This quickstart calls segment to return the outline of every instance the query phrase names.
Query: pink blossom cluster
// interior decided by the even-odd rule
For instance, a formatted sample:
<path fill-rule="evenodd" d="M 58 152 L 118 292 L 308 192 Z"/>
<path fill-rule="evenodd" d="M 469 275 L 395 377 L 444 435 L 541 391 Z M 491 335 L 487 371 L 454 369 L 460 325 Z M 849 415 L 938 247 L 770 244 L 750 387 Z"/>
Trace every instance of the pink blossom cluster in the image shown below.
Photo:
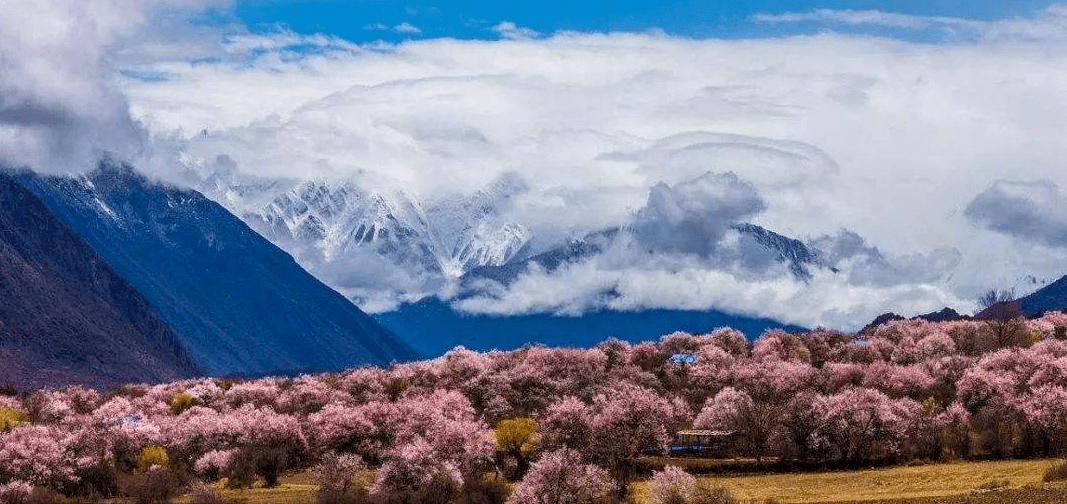
<path fill-rule="evenodd" d="M 531 468 L 527 474 L 514 488 L 510 502 L 517 504 L 556 504 L 601 502 L 611 491 L 608 474 L 601 468 L 585 462 L 580 453 L 564 448 L 544 454 Z"/>
<path fill-rule="evenodd" d="M 654 472 L 648 483 L 648 499 L 651 504 L 671 504 L 679 502 L 679 498 L 684 502 L 692 502 L 698 484 L 696 478 L 679 467 L 674 465 L 667 465 L 664 469 Z"/>
<path fill-rule="evenodd" d="M 28 500 L 33 490 L 33 486 L 29 482 L 18 480 L 12 480 L 7 483 L 0 485 L 0 502 L 8 504 L 20 504 Z"/>

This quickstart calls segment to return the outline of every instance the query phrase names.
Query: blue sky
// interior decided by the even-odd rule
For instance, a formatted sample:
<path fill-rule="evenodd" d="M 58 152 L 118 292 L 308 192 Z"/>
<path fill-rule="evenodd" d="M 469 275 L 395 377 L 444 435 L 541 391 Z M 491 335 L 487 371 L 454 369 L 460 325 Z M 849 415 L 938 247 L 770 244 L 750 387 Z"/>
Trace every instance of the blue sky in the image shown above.
<path fill-rule="evenodd" d="M 487 39 L 498 38 L 491 28 L 505 20 L 545 34 L 563 30 L 587 32 L 662 30 L 669 34 L 695 38 L 738 38 L 782 35 L 821 29 L 813 23 L 765 24 L 752 22 L 752 16 L 759 13 L 807 12 L 814 9 L 871 10 L 921 16 L 943 16 L 985 20 L 1028 15 L 1049 5 L 1045 0 L 1017 0 L 964 2 L 956 0 L 914 1 L 910 0 L 882 1 L 852 0 L 828 2 L 756 0 L 706 1 L 683 0 L 665 1 L 618 0 L 611 2 L 579 0 L 549 0 L 538 2 L 504 2 L 480 0 L 432 1 L 342 0 L 244 0 L 237 3 L 235 14 L 245 24 L 260 31 L 283 25 L 299 33 L 327 33 L 357 42 L 447 37 L 466 39 Z"/>

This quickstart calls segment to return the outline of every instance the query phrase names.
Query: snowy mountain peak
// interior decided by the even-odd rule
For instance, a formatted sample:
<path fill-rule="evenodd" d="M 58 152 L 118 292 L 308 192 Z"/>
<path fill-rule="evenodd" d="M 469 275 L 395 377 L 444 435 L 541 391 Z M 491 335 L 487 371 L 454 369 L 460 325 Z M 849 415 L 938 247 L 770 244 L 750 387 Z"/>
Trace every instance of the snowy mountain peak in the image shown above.
<path fill-rule="evenodd" d="M 285 244 L 304 261 L 314 263 L 339 261 L 350 255 L 371 251 L 402 267 L 418 269 L 433 273 L 441 270 L 431 246 L 433 239 L 420 204 L 400 192 L 388 196 L 363 190 L 351 182 L 330 183 L 323 180 L 305 181 L 275 198 L 259 210 L 245 213 L 245 218 L 256 229 L 273 241 Z"/>
<path fill-rule="evenodd" d="M 762 246 L 776 254 L 779 261 L 787 263 L 790 271 L 798 278 L 811 278 L 808 266 L 825 266 L 818 250 L 797 239 L 788 237 L 751 223 L 738 223 L 730 227 L 745 236 L 750 237 Z"/>
<path fill-rule="evenodd" d="M 368 282 L 399 282 L 415 290 L 451 279 L 481 266 L 500 266 L 523 256 L 532 234 L 524 225 L 507 220 L 505 215 L 511 199 L 528 189 L 519 177 L 504 177 L 482 190 L 446 199 L 427 209 L 418 199 L 400 191 L 371 191 L 350 180 L 337 181 L 318 179 L 299 181 L 248 176 L 225 168 L 196 177 L 193 185 L 238 215 L 256 231 L 290 253 L 309 270 L 344 292 L 359 298 Z"/>

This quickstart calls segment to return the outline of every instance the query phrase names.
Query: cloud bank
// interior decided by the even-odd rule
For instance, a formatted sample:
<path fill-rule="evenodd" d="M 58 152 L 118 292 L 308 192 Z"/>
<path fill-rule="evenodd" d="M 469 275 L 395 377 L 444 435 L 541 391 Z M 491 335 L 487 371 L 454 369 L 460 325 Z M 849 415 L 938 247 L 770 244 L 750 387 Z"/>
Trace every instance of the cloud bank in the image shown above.
<path fill-rule="evenodd" d="M 979 20 L 942 16 L 909 15 L 873 10 L 816 9 L 808 12 L 791 12 L 775 14 L 761 13 L 752 17 L 757 23 L 813 23 L 859 27 L 875 27 L 916 31 L 935 31 L 949 38 L 978 39 L 988 41 L 1017 41 L 1022 40 L 1037 41 L 1062 40 L 1067 39 L 1067 7 L 1061 4 L 1052 4 L 1030 16 L 990 20 Z"/>
<path fill-rule="evenodd" d="M 965 215 L 974 223 L 994 231 L 1049 246 L 1062 248 L 1067 247 L 1067 197 L 1054 182 L 1046 180 L 1027 182 L 999 180 L 969 203 L 965 210 Z"/>
<path fill-rule="evenodd" d="M 197 50 L 197 44 L 185 44 L 210 29 L 192 27 L 183 23 L 193 13 L 226 4 L 207 0 L 154 0 L 134 3 L 117 0 L 78 1 L 72 0 L 16 2 L 5 0 L 0 3 L 0 121 L 0 163 L 52 171 L 80 170 L 93 164 L 106 149 L 128 158 L 144 153 L 150 133 L 129 113 L 129 103 L 119 81 L 118 59 L 156 61 L 167 48 L 185 47 L 172 53 L 174 57 L 188 57 Z"/>
<path fill-rule="evenodd" d="M 709 172 L 701 177 L 670 186 L 661 182 L 652 187 L 646 205 L 637 212 L 633 226 L 635 236 L 643 248 L 652 251 L 693 254 L 702 257 L 711 256 L 731 225 L 756 214 L 765 209 L 765 204 L 752 184 L 741 180 L 732 172 L 717 174 Z"/>
<path fill-rule="evenodd" d="M 993 211 L 1030 205 L 1050 230 L 1061 224 L 1050 213 L 1057 199 L 1036 194 L 1028 204 L 1000 179 L 1047 180 L 1049 185 L 1067 185 L 1067 143 L 1067 56 L 1063 6 L 1053 6 L 1027 17 L 988 21 L 914 17 L 880 12 L 820 11 L 757 16 L 756 22 L 880 26 L 961 33 L 935 44 L 836 33 L 742 40 L 688 39 L 657 33 L 536 33 L 499 20 L 496 41 L 440 39 L 358 45 L 330 36 L 287 32 L 251 33 L 241 26 L 196 24 L 191 13 L 221 6 L 204 2 L 151 2 L 131 11 L 125 3 L 102 1 L 4 10 L 0 18 L 0 62 L 12 71 L 0 75 L 0 152 L 5 162 L 49 169 L 92 165 L 93 152 L 106 149 L 142 159 L 162 177 L 183 169 L 209 171 L 225 158 L 239 171 L 265 177 L 346 179 L 383 192 L 401 189 L 429 205 L 488 186 L 509 172 L 527 184 L 500 218 L 529 227 L 540 251 L 563 239 L 606 228 L 633 225 L 634 240 L 600 257 L 551 274 L 534 271 L 499 296 L 469 302 L 466 307 L 485 311 L 576 310 L 599 303 L 617 307 L 717 307 L 810 325 L 832 324 L 854 329 L 885 309 L 927 311 L 949 305 L 966 310 L 973 296 L 992 285 L 1025 275 L 1060 276 L 1067 253 L 1054 234 L 1026 224 L 1028 214 Z M 808 282 L 753 271 L 776 267 L 728 227 L 741 219 L 820 245 L 842 272 L 818 274 Z M 392 272 L 366 290 L 387 290 L 410 280 Z M 357 282 L 366 276 L 343 270 L 331 274 Z M 35 24 L 53 28 L 33 37 L 24 27 Z"/>

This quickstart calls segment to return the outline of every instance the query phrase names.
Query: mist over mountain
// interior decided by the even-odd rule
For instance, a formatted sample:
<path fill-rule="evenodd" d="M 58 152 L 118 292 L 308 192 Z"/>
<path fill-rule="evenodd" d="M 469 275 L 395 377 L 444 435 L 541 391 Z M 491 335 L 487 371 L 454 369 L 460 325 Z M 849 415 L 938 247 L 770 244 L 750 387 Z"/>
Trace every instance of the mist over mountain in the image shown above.
<path fill-rule="evenodd" d="M 772 278 L 783 275 L 800 283 L 812 278 L 812 271 L 835 272 L 814 247 L 754 224 L 731 222 L 758 209 L 753 190 L 733 176 L 706 177 L 707 184 L 678 189 L 690 197 L 710 190 L 713 197 L 721 191 L 737 191 L 738 210 L 728 208 L 735 203 L 701 199 L 689 216 L 676 220 L 664 206 L 635 217 L 641 224 L 603 229 L 556 241 L 552 229 L 537 234 L 530 227 L 508 219 L 510 202 L 527 191 L 527 185 L 518 177 L 504 177 L 485 188 L 440 198 L 428 205 L 401 191 L 379 191 L 349 180 L 300 180 L 252 177 L 233 170 L 224 159 L 221 168 L 203 175 L 189 174 L 188 182 L 226 206 L 266 238 L 291 253 L 307 269 L 363 307 L 371 307 L 377 320 L 413 345 L 423 356 L 435 356 L 457 345 L 478 349 L 515 348 L 527 343 L 589 346 L 612 336 L 638 342 L 678 330 L 703 331 L 726 325 L 740 328 L 753 339 L 769 327 L 797 327 L 762 317 L 714 309 L 618 308 L 595 304 L 578 311 L 557 310 L 551 306 L 505 313 L 484 313 L 467 305 L 493 302 L 510 291 L 525 292 L 514 285 L 532 274 L 554 275 L 589 262 L 618 261 L 640 265 L 647 247 L 671 252 L 677 246 L 699 248 L 708 260 L 751 276 Z M 660 186 L 662 205 L 674 205 L 675 188 Z M 619 295 L 609 285 L 594 296 L 606 304 Z M 707 234 L 704 238 L 685 229 L 671 230 L 670 226 L 691 227 L 699 222 Z M 726 216 L 722 219 L 709 218 L 702 210 L 707 203 Z M 665 243 L 686 235 L 692 246 Z M 663 233 L 653 229 L 663 220 Z"/>
<path fill-rule="evenodd" d="M 268 242 L 222 207 L 193 191 L 151 181 L 128 165 L 105 159 L 96 170 L 77 177 L 44 176 L 25 171 L 14 175 L 18 182 L 38 196 L 56 216 L 82 237 L 102 259 L 148 299 L 180 339 L 196 362 L 209 374 L 254 374 L 342 368 L 362 364 L 382 364 L 415 356 L 411 348 L 343 297 L 303 270 L 289 255 Z"/>
<path fill-rule="evenodd" d="M 649 188 L 647 202 L 614 226 L 593 229 L 567 228 L 564 223 L 532 220 L 520 209 L 547 195 L 532 190 L 528 177 L 508 172 L 486 187 L 436 195 L 428 202 L 370 176 L 319 178 L 269 177 L 244 173 L 229 158 L 221 157 L 206 165 L 188 166 L 181 180 L 227 207 L 271 242 L 291 253 L 304 268 L 360 306 L 397 327 L 415 327 L 431 313 L 445 314 L 437 302 L 450 306 L 448 317 L 466 318 L 540 316 L 627 313 L 713 314 L 745 321 L 779 321 L 779 325 L 818 325 L 826 312 L 841 324 L 869 311 L 871 317 L 885 309 L 885 297 L 927 310 L 941 294 L 935 289 L 915 289 L 912 283 L 943 284 L 959 260 L 959 252 L 947 248 L 903 257 L 886 254 L 849 230 L 813 237 L 791 237 L 756 223 L 766 204 L 754 185 L 731 172 L 709 173 L 675 184 L 659 183 Z M 444 335 L 442 344 L 463 342 L 470 327 Z M 750 303 L 772 291 L 770 302 Z M 606 326 L 598 335 L 620 333 Z M 827 302 L 844 307 L 831 310 Z M 811 313 L 797 308 L 811 305 Z"/>
<path fill-rule="evenodd" d="M 378 311 L 395 308 L 398 297 L 409 296 L 420 297 L 444 288 L 448 282 L 475 268 L 502 266 L 525 256 L 531 238 L 531 232 L 523 225 L 504 219 L 502 212 L 510 198 L 524 190 L 523 182 L 506 178 L 481 190 L 428 204 L 402 191 L 378 191 L 345 179 L 332 181 L 324 179 L 302 180 L 253 177 L 228 168 L 224 162 L 221 167 L 202 176 L 187 172 L 185 182 L 222 204 L 264 237 L 292 254 L 305 268 L 361 305 Z"/>
<path fill-rule="evenodd" d="M 34 195 L 21 186 L 5 172 L 0 172 L 0 383 L 15 385 L 21 390 L 78 383 L 96 386 L 109 386 L 125 382 L 157 382 L 192 376 L 202 372 L 180 340 L 150 303 L 118 274 L 79 236 L 57 217 Z"/>

